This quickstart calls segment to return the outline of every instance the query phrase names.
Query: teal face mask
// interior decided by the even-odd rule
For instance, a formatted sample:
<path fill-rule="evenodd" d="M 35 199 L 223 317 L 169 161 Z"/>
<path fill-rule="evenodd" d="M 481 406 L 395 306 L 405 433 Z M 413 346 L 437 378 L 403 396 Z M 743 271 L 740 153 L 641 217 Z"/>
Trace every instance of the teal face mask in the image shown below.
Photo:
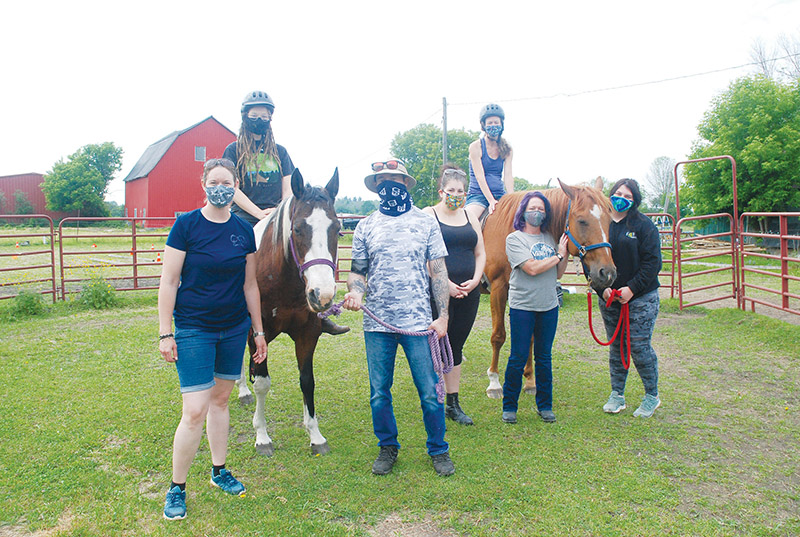
<path fill-rule="evenodd" d="M 633 201 L 623 197 L 619 196 L 611 196 L 610 200 L 615 211 L 621 213 L 629 210 L 633 206 Z"/>

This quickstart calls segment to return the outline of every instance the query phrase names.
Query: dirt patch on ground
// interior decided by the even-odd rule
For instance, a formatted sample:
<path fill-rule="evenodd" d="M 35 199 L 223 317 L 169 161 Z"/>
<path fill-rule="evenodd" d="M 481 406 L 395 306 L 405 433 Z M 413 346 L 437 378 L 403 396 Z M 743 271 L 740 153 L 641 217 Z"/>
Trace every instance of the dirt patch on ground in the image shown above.
<path fill-rule="evenodd" d="M 422 521 L 405 521 L 401 514 L 393 513 L 388 516 L 375 526 L 366 528 L 369 534 L 375 537 L 457 537 L 457 533 L 439 528 L 436 522 L 431 519 L 430 515 L 426 516 Z"/>
<path fill-rule="evenodd" d="M 0 526 L 0 537 L 48 537 L 61 532 L 66 532 L 71 528 L 74 517 L 71 513 L 65 512 L 59 519 L 58 524 L 52 528 L 40 530 L 33 532 L 28 531 L 25 526 L 25 520 L 21 520 L 18 524 L 11 526 Z"/>

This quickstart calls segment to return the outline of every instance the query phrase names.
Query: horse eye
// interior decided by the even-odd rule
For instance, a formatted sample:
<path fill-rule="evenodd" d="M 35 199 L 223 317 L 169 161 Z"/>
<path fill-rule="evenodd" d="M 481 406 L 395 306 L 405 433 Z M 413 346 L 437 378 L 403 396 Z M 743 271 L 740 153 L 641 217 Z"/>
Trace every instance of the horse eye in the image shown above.
<path fill-rule="evenodd" d="M 588 222 L 586 220 L 580 219 L 579 218 L 578 223 L 582 226 L 588 226 Z"/>

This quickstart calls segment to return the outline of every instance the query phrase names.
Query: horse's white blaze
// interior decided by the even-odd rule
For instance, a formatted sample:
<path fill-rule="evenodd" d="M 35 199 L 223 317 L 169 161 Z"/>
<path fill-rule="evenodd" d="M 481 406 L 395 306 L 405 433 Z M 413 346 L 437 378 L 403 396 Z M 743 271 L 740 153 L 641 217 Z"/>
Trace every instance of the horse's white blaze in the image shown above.
<path fill-rule="evenodd" d="M 302 262 L 304 263 L 314 259 L 324 259 L 333 261 L 328 248 L 328 230 L 333 223 L 322 208 L 315 208 L 306 220 L 312 231 L 310 248 Z M 307 292 L 313 289 L 318 289 L 320 304 L 328 304 L 333 298 L 336 291 L 336 286 L 333 269 L 326 265 L 319 264 L 306 269 L 305 274 Z"/>
<path fill-rule="evenodd" d="M 303 407 L 304 411 L 304 425 L 309 435 L 311 445 L 321 445 L 327 442 L 326 438 L 320 433 L 316 416 L 312 418 L 309 413 L 307 406 L 304 403 Z"/>
<path fill-rule="evenodd" d="M 601 223 L 602 210 L 596 203 L 591 209 L 590 214 L 596 218 Z M 605 232 L 601 225 L 602 241 L 600 242 L 608 242 Z"/>
<path fill-rule="evenodd" d="M 256 376 L 253 385 L 253 389 L 256 399 L 256 406 L 253 418 L 253 424 L 256 434 L 256 446 L 263 446 L 273 443 L 267 432 L 266 426 L 265 409 L 265 399 L 271 385 L 271 381 L 270 377 Z"/>

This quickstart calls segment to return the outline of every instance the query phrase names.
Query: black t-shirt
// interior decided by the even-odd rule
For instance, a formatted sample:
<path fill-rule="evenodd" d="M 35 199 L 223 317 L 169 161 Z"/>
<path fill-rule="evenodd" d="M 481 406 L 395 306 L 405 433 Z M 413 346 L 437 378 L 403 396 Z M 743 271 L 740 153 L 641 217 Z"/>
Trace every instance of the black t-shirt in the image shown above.
<path fill-rule="evenodd" d="M 282 178 L 293 173 L 295 168 L 289 154 L 283 146 L 277 145 L 278 156 L 280 161 L 280 165 L 270 156 L 263 153 L 258 154 L 258 158 L 242 167 L 237 167 L 241 190 L 255 205 L 262 209 L 274 207 L 280 203 L 282 196 Z M 238 164 L 237 140 L 226 146 L 223 157 Z M 233 212 L 253 225 L 259 221 L 235 204 L 231 207 Z"/>
<path fill-rule="evenodd" d="M 617 277 L 611 287 L 617 289 L 628 286 L 634 294 L 634 299 L 659 287 L 658 275 L 662 266 L 662 261 L 659 232 L 655 225 L 648 217 L 639 214 L 639 217 L 628 225 L 629 215 L 619 222 L 612 221 L 609 230 L 610 238 L 609 242 L 612 246 L 612 257 L 617 269 Z"/>

